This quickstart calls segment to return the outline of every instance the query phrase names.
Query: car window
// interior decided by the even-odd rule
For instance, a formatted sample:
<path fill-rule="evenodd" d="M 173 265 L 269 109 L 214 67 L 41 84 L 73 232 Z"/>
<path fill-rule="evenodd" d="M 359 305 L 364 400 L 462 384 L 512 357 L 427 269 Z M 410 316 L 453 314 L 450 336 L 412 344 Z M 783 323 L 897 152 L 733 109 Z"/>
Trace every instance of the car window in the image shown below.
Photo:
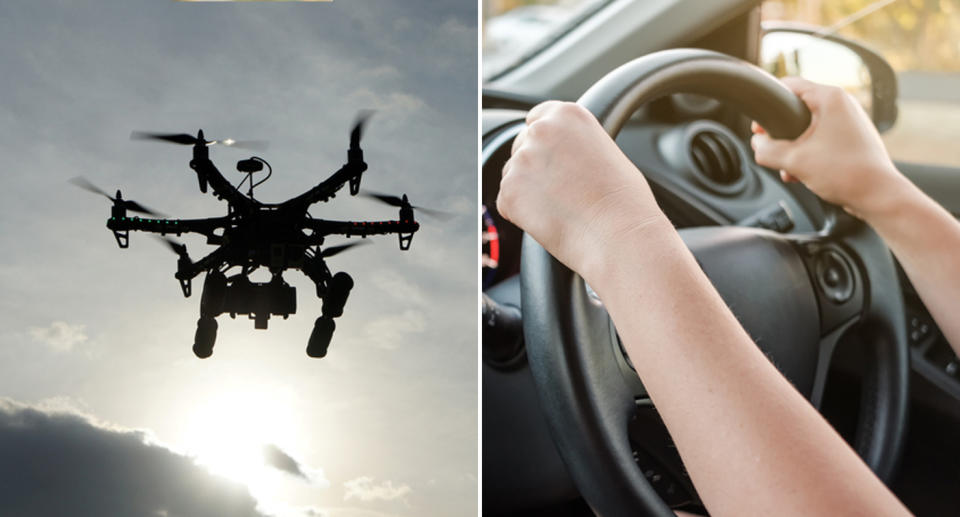
<path fill-rule="evenodd" d="M 762 19 L 801 22 L 826 27 L 843 26 L 836 31 L 837 35 L 865 44 L 884 56 L 897 72 L 899 85 L 899 115 L 896 124 L 882 136 L 894 160 L 960 167 L 960 50 L 960 0 L 767 0 L 762 5 Z"/>
<path fill-rule="evenodd" d="M 482 0 L 483 27 L 483 49 L 482 76 L 485 81 L 507 70 L 548 45 L 556 38 L 611 0 Z"/>

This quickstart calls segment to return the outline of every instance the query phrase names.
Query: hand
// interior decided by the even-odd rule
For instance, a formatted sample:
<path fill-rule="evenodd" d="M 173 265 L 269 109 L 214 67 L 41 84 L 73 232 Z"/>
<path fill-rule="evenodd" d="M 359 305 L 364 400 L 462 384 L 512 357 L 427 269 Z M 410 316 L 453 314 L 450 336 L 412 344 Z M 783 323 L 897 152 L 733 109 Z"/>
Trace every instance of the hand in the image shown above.
<path fill-rule="evenodd" d="M 792 77 L 782 81 L 805 102 L 812 114 L 811 124 L 803 134 L 794 141 L 773 139 L 754 121 L 752 128 L 754 132 L 751 142 L 757 164 L 780 170 L 784 181 L 800 181 L 821 198 L 842 206 L 851 213 L 863 217 L 882 207 L 888 195 L 895 195 L 900 176 L 888 155 L 882 141 L 871 120 L 855 100 L 840 88 L 820 85 L 800 78 Z"/>
<path fill-rule="evenodd" d="M 527 115 L 527 127 L 515 138 L 511 157 L 504 166 L 497 206 L 500 214 L 526 231 L 557 259 L 590 281 L 590 276 L 610 255 L 610 246 L 627 235 L 658 222 L 655 226 L 673 229 L 656 203 L 644 177 L 607 134 L 593 115 L 583 107 L 573 103 L 550 101 L 534 107 Z"/>

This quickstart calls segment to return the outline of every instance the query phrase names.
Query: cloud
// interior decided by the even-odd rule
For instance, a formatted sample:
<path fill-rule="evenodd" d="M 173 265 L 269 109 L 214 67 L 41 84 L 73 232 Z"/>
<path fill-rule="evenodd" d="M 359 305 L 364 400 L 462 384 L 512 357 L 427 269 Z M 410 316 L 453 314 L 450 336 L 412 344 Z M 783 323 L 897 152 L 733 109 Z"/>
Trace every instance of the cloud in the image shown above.
<path fill-rule="evenodd" d="M 374 320 L 366 326 L 365 331 L 367 341 L 375 346 L 389 350 L 397 349 L 408 334 L 418 334 L 427 329 L 426 317 L 420 310 L 409 309 L 400 314 L 384 316 Z"/>
<path fill-rule="evenodd" d="M 387 480 L 378 484 L 374 482 L 374 478 L 367 476 L 362 476 L 343 483 L 345 490 L 344 500 L 348 500 L 356 498 L 362 501 L 370 501 L 379 500 L 388 501 L 403 498 L 411 492 L 410 486 L 406 484 L 400 484 L 394 485 L 393 481 Z"/>
<path fill-rule="evenodd" d="M 263 516 L 256 508 L 257 502 L 243 486 L 212 475 L 187 457 L 148 441 L 146 433 L 93 422 L 90 418 L 76 413 L 43 409 L 26 405 L 7 399 L 0 399 L 0 515 L 24 515 L 39 516 L 70 515 L 78 517 L 110 515 L 203 516 Z"/>
<path fill-rule="evenodd" d="M 439 27 L 440 32 L 449 40 L 459 43 L 467 43 L 476 38 L 476 30 L 475 26 L 469 25 L 454 18 L 447 18 Z"/>
<path fill-rule="evenodd" d="M 310 509 L 317 513 L 305 513 L 306 516 L 311 517 L 321 516 L 322 517 L 400 517 L 396 514 L 367 508 L 351 507 L 341 507 L 338 508 Z"/>
<path fill-rule="evenodd" d="M 69 351 L 76 345 L 84 342 L 88 339 L 86 334 L 84 333 L 85 325 L 79 324 L 73 325 L 63 321 L 54 321 L 49 327 L 34 327 L 30 328 L 30 334 L 35 341 L 41 342 L 58 351 Z"/>
<path fill-rule="evenodd" d="M 348 97 L 349 101 L 353 104 L 366 107 L 379 112 L 392 113 L 396 116 L 407 117 L 429 109 L 427 103 L 421 98 L 412 94 L 400 92 L 378 93 L 369 88 L 362 87 L 354 90 Z M 385 73 L 379 69 L 375 72 L 377 76 Z"/>
<path fill-rule="evenodd" d="M 265 464 L 276 469 L 287 473 L 295 477 L 298 477 L 306 481 L 310 481 L 311 479 L 304 470 L 300 463 L 291 456 L 274 444 L 268 444 L 263 446 L 262 451 Z"/>
<path fill-rule="evenodd" d="M 395 270 L 379 270 L 373 274 L 372 283 L 395 299 L 399 300 L 411 305 L 418 306 L 422 306 L 427 305 L 426 296 L 422 287 L 412 281 L 406 276 Z"/>

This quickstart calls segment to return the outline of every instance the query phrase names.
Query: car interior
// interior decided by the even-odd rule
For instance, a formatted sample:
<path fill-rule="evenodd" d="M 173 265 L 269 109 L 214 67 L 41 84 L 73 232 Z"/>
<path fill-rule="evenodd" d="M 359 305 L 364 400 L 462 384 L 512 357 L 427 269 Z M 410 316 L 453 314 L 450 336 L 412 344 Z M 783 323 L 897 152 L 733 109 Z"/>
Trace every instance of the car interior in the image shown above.
<path fill-rule="evenodd" d="M 756 165 L 749 144 L 751 119 L 786 137 L 798 136 L 810 115 L 771 84 L 773 76 L 797 73 L 805 58 L 858 69 L 843 71 L 864 79 L 856 95 L 882 132 L 896 124 L 898 85 L 892 66 L 868 45 L 803 25 L 762 21 L 759 0 L 608 1 L 595 4 L 540 48 L 484 77 L 481 120 L 482 210 L 482 507 L 484 515 L 672 515 L 672 510 L 706 513 L 667 433 L 619 341 L 612 323 L 591 289 L 496 212 L 500 173 L 528 109 L 549 98 L 578 101 L 590 109 L 649 181 L 659 203 L 737 317 L 779 368 L 858 452 L 909 509 L 917 515 L 950 515 L 960 508 L 960 364 L 895 259 L 872 230 L 812 194 L 799 183 L 782 183 L 777 172 Z M 960 167 L 896 161 L 897 168 L 944 207 L 960 217 Z"/>

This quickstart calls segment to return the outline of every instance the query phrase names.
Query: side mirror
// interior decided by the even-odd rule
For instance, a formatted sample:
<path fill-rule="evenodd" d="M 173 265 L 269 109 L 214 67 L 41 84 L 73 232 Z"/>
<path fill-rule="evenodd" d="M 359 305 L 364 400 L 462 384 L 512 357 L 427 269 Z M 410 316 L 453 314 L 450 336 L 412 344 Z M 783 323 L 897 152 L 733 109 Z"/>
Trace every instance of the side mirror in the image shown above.
<path fill-rule="evenodd" d="M 763 34 L 761 42 L 760 66 L 777 77 L 799 76 L 815 82 L 842 87 L 858 99 L 880 132 L 890 129 L 896 121 L 898 113 L 896 101 L 898 93 L 897 77 L 889 63 L 877 53 L 856 42 L 825 33 L 825 29 L 814 26 L 780 23 L 764 23 L 762 27 Z"/>

